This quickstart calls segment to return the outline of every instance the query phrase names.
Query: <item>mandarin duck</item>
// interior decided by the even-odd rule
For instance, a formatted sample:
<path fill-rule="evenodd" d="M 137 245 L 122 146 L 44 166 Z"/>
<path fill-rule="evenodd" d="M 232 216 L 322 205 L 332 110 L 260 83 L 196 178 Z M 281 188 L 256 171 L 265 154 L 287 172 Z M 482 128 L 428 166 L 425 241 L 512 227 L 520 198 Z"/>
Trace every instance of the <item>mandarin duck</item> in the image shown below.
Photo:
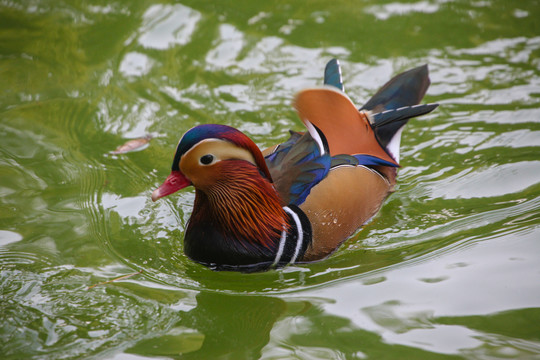
<path fill-rule="evenodd" d="M 196 189 L 192 215 L 188 222 L 184 238 L 184 252 L 190 259 L 216 270 L 234 270 L 248 272 L 282 267 L 289 264 L 310 262 L 324 259 L 376 214 L 385 199 L 394 189 L 399 161 L 399 149 L 401 133 L 409 118 L 430 113 L 438 104 L 417 105 L 423 97 L 430 83 L 427 64 L 397 75 L 389 81 L 361 108 L 357 108 L 344 92 L 339 62 L 334 58 L 325 67 L 324 86 L 305 89 L 296 95 L 293 105 L 306 128 L 305 132 L 291 132 L 290 138 L 283 143 L 261 151 L 250 138 L 238 130 L 227 125 L 207 124 L 196 126 L 185 133 L 178 143 L 170 175 L 152 194 L 153 201 L 191 185 Z"/>

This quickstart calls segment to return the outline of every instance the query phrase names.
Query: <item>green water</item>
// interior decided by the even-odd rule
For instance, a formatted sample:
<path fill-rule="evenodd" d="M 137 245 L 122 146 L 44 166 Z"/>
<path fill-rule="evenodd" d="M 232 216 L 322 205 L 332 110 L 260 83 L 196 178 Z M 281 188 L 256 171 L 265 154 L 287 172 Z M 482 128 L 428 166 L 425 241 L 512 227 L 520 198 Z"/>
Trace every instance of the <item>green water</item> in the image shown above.
<path fill-rule="evenodd" d="M 540 20 L 540 1 L 475 0 L 274 2 L 270 1 L 52 1 L 0 0 L 0 359 L 110 358 L 115 359 L 179 358 L 196 359 L 540 359 Z M 178 137 L 195 124 L 215 122 L 237 126 L 263 147 L 285 140 L 289 129 L 302 130 L 290 103 L 295 91 L 321 83 L 323 66 L 332 57 L 341 58 L 346 91 L 359 105 L 395 73 L 428 62 L 433 82 L 424 101 L 442 104 L 434 113 L 410 122 L 402 138 L 402 166 L 397 190 L 370 224 L 324 262 L 256 274 L 218 273 L 191 262 L 183 255 L 181 239 L 194 197 L 191 189 L 152 204 L 149 194 L 167 176 Z M 149 148 L 122 155 L 107 154 L 127 140 L 153 134 Z M 94 287 L 89 286 L 143 270 L 142 274 Z"/>

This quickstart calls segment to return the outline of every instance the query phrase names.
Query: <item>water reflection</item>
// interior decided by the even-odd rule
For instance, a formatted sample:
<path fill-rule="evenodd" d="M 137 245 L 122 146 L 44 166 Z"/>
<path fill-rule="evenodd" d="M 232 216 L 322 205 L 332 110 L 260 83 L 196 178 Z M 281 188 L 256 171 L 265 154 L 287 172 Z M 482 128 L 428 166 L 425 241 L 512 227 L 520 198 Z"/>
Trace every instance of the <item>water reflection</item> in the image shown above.
<path fill-rule="evenodd" d="M 4 230 L 0 230 L 0 246 L 5 245 L 22 240 L 23 239 L 22 235 L 19 234 L 15 232 Z"/>
<path fill-rule="evenodd" d="M 2 355 L 14 358 L 43 357 L 186 356 L 195 358 L 234 357 L 289 358 L 504 358 L 532 358 L 540 355 L 538 265 L 540 204 L 538 178 L 540 47 L 536 2 L 509 3 L 503 0 L 394 2 L 382 5 L 375 2 L 289 3 L 184 0 L 181 5 L 146 2 L 95 4 L 73 1 L 0 0 L 0 75 L 0 266 Z M 359 104 L 392 75 L 406 68 L 429 63 L 432 81 L 427 100 L 443 104 L 436 113 L 409 123 L 402 142 L 403 163 L 397 192 L 388 199 L 377 218 L 325 262 L 259 274 L 214 273 L 183 256 L 181 239 L 194 197 L 189 190 L 158 204 L 151 203 L 149 193 L 166 174 L 178 137 L 196 123 L 223 122 L 247 132 L 262 148 L 286 139 L 288 129 L 302 129 L 290 104 L 294 91 L 321 83 L 322 66 L 333 55 L 342 59 L 347 92 Z M 125 140 L 155 133 L 156 137 L 145 151 L 114 156 L 103 156 Z M 88 290 L 88 286 L 141 270 L 141 275 Z"/>
<path fill-rule="evenodd" d="M 174 5 L 153 5 L 148 8 L 143 16 L 143 23 L 140 29 L 141 34 L 138 39 L 139 43 L 146 48 L 160 49 L 163 50 L 175 45 L 184 45 L 190 42 L 190 39 L 202 15 L 198 12 L 179 3 Z"/>
<path fill-rule="evenodd" d="M 237 296 L 217 293 L 201 292 L 196 296 L 197 304 L 196 308 L 181 315 L 181 320 L 175 324 L 173 329 L 165 335 L 153 339 L 145 340 L 126 352 L 142 355 L 177 355 L 182 354 L 182 358 L 191 359 L 210 358 L 218 358 L 255 359 L 260 358 L 263 347 L 268 343 L 271 331 L 276 321 L 286 310 L 285 301 L 272 297 L 246 296 Z"/>
<path fill-rule="evenodd" d="M 136 52 L 131 52 L 126 54 L 120 65 L 119 70 L 124 76 L 128 77 L 130 76 L 137 77 L 145 75 L 151 70 L 152 65 L 152 61 L 147 55 Z"/>

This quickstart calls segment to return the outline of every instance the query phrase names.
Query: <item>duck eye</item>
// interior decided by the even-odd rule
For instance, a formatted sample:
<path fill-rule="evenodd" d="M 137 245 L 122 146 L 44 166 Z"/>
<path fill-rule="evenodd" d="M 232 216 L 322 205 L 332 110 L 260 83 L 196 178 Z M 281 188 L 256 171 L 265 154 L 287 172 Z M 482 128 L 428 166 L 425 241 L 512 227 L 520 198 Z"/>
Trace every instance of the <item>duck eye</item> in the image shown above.
<path fill-rule="evenodd" d="M 208 165 L 212 163 L 214 159 L 214 156 L 210 154 L 206 154 L 200 158 L 200 163 L 204 165 Z"/>

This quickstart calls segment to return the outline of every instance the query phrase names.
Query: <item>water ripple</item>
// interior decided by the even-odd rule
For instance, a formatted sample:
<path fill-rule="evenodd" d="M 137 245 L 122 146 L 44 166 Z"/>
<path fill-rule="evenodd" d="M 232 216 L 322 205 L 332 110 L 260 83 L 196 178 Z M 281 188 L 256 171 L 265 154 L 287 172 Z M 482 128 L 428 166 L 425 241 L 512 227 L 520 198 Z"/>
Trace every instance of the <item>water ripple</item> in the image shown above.
<path fill-rule="evenodd" d="M 513 4 L 500 0 L 462 1 L 430 0 L 413 3 L 317 4 L 284 4 L 184 1 L 181 5 L 146 2 L 95 4 L 62 1 L 0 0 L 2 97 L 0 101 L 0 264 L 2 355 L 12 358 L 137 357 L 333 358 L 406 357 L 530 358 L 538 355 L 538 248 L 540 109 L 540 37 L 535 33 L 537 6 L 529 1 Z M 183 233 L 195 196 L 190 189 L 154 204 L 149 193 L 167 176 L 177 140 L 188 128 L 203 122 L 220 122 L 242 129 L 263 147 L 285 140 L 289 129 L 303 129 L 290 103 L 296 90 L 321 84 L 324 63 L 334 56 L 341 59 L 346 90 L 355 103 L 361 104 L 394 74 L 427 62 L 433 82 L 424 100 L 442 104 L 434 113 L 409 122 L 402 141 L 403 157 L 398 186 L 373 221 L 325 261 L 257 274 L 213 272 L 189 260 L 182 252 Z M 115 156 L 105 155 L 128 139 L 154 134 L 151 145 L 142 151 Z"/>

